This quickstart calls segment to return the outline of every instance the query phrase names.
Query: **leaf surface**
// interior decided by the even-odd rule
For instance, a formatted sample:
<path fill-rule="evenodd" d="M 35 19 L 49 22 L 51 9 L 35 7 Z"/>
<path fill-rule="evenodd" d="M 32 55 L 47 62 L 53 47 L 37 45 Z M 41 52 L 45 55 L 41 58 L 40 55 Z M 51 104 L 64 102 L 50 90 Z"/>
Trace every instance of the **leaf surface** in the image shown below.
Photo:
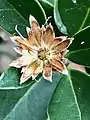
<path fill-rule="evenodd" d="M 8 70 L 1 75 L 0 80 L 0 120 L 3 120 L 7 115 L 13 108 L 19 100 L 26 92 L 31 86 L 34 82 L 34 81 L 29 82 L 29 80 L 26 84 L 20 85 L 19 79 L 20 77 L 20 70 L 15 68 L 9 68 Z"/>
<path fill-rule="evenodd" d="M 72 83 L 69 77 L 65 76 L 63 76 L 60 81 L 52 97 L 52 99 L 50 103 L 49 110 L 49 114 L 50 120 L 81 120 L 81 113 L 77 103 L 76 97 L 73 89 Z"/>
<path fill-rule="evenodd" d="M 74 88 L 77 98 L 81 113 L 82 113 L 82 120 L 89 120 L 90 118 L 90 106 L 89 108 L 90 104 L 90 75 L 84 73 L 76 70 L 71 69 L 70 72 L 71 77 Z"/>
<path fill-rule="evenodd" d="M 66 0 L 68 1 L 64 0 L 56 0 L 56 2 L 54 8 L 54 15 L 55 21 L 60 31 L 65 34 L 73 35 L 80 30 L 85 27 L 89 25 L 90 25 L 90 1 L 86 0 Z"/>
<path fill-rule="evenodd" d="M 86 66 L 90 66 L 90 56 L 89 58 L 90 54 L 90 48 L 85 49 L 79 50 L 78 50 L 70 52 L 66 55 L 67 58 L 73 62 L 77 63 L 78 64 Z"/>
<path fill-rule="evenodd" d="M 51 83 L 48 81 L 47 81 L 42 77 L 40 81 L 35 83 L 26 93 L 19 101 L 15 106 L 13 109 L 7 116 L 4 120 L 21 120 L 19 119 L 26 120 L 46 120 L 47 116 L 47 108 L 48 106 L 53 93 L 59 81 L 62 77 L 62 75 L 58 73 L 54 73 L 53 76 L 53 82 Z"/>
<path fill-rule="evenodd" d="M 44 24 L 46 17 L 45 13 L 40 3 L 36 0 L 25 0 L 27 1 L 21 0 L 23 1 L 19 0 L 0 0 L 0 24 L 1 28 L 2 28 L 9 32 L 14 34 L 15 33 L 15 29 L 14 31 L 16 25 L 18 25 L 20 27 L 20 31 L 24 34 L 22 35 L 26 35 L 25 31 L 25 27 L 28 26 L 29 26 L 29 21 L 28 23 L 29 15 L 31 14 L 35 17 L 36 17 L 37 20 L 39 20 L 40 24 Z"/>

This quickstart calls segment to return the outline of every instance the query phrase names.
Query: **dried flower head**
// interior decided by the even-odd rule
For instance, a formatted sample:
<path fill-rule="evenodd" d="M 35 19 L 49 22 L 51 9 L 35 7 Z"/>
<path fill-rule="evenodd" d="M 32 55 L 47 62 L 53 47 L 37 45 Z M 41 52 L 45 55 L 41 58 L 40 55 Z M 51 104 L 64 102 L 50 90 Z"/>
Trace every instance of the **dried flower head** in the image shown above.
<path fill-rule="evenodd" d="M 16 29 L 20 36 L 15 36 L 11 37 L 11 41 L 12 39 L 17 45 L 18 43 L 19 47 L 14 47 L 15 51 L 22 55 L 16 60 L 11 63 L 10 66 L 13 66 L 18 68 L 22 67 L 22 75 L 20 80 L 20 84 L 25 83 L 23 82 L 27 81 L 31 76 L 33 80 L 34 79 L 38 76 L 39 73 L 42 73 L 44 78 L 52 82 L 52 70 L 54 70 L 58 71 L 62 73 L 66 73 L 66 71 L 67 71 L 63 61 L 64 57 L 65 53 L 66 54 L 68 46 L 69 46 L 73 38 L 67 38 L 67 36 L 63 36 L 57 37 L 55 39 L 55 33 L 54 33 L 52 25 L 50 24 L 45 27 L 43 25 L 40 29 L 40 27 L 37 21 L 34 17 L 30 15 L 29 21 L 30 21 L 31 28 L 26 28 L 28 36 L 29 37 L 25 38 L 21 35 L 17 29 L 17 25 L 15 29 Z"/>

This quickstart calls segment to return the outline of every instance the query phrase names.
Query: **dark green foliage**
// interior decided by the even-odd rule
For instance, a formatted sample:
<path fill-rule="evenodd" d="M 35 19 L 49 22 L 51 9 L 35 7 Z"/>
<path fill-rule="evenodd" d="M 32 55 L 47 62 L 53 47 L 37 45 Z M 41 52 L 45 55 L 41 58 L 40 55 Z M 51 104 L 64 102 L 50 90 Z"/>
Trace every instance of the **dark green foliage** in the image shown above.
<path fill-rule="evenodd" d="M 90 90 L 90 78 L 89 74 L 86 74 L 82 72 L 76 70 L 70 69 L 68 75 L 63 75 L 57 72 L 53 72 L 53 79 L 52 83 L 51 83 L 46 80 L 41 76 L 37 78 L 38 82 L 33 81 L 30 79 L 25 83 L 21 85 L 20 84 L 20 75 L 21 77 L 20 69 L 18 69 L 11 67 L 0 76 L 0 120 L 48 120 L 90 120 L 90 94 L 89 96 Z M 90 65 L 90 9 L 90 0 L 0 0 L 0 27 L 4 29 L 11 34 L 15 33 L 14 27 L 16 24 L 23 35 L 24 36 L 26 36 L 25 27 L 30 25 L 29 24 L 28 19 L 29 19 L 29 15 L 32 14 L 37 19 L 40 24 L 41 25 L 45 23 L 46 19 L 46 17 L 52 16 L 52 18 L 48 21 L 53 23 L 56 34 L 61 35 L 65 35 L 66 33 L 69 37 L 73 36 L 74 40 L 69 49 L 70 50 L 66 56 L 68 59 L 76 63 L 89 67 Z"/>

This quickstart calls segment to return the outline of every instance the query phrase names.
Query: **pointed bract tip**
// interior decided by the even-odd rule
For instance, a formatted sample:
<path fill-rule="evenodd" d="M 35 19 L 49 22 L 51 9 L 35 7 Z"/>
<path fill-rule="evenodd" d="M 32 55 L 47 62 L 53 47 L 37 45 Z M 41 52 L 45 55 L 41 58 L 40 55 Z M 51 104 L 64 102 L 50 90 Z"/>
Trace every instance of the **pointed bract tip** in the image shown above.
<path fill-rule="evenodd" d="M 16 43 L 15 40 L 15 36 L 9 38 L 11 39 L 11 40 Z"/>
<path fill-rule="evenodd" d="M 53 27 L 50 21 L 49 26 L 53 31 Z"/>
<path fill-rule="evenodd" d="M 16 61 L 12 61 L 9 65 L 10 67 L 14 67 L 19 68 L 22 66 L 17 64 L 19 63 L 15 63 L 18 61 L 14 60 Z"/>
<path fill-rule="evenodd" d="M 62 73 L 62 74 L 67 75 L 68 75 L 68 70 L 65 68 Z"/>
<path fill-rule="evenodd" d="M 60 37 L 63 41 L 67 39 L 67 36 L 60 36 Z"/>
<path fill-rule="evenodd" d="M 34 17 L 30 14 L 29 18 L 31 21 L 35 21 L 36 20 L 35 17 Z"/>
<path fill-rule="evenodd" d="M 71 38 L 72 42 L 74 39 L 75 38 Z"/>
<path fill-rule="evenodd" d="M 29 37 L 29 34 L 31 30 L 29 27 L 26 27 L 26 30 Z"/>
<path fill-rule="evenodd" d="M 25 74 L 25 71 L 26 67 L 23 71 L 23 72 L 20 79 L 20 84 L 22 84 L 27 81 L 28 81 L 31 76 L 32 75 L 28 76 Z"/>
<path fill-rule="evenodd" d="M 13 62 L 8 65 L 11 67 L 16 67 L 14 63 Z"/>
<path fill-rule="evenodd" d="M 54 32 L 53 27 L 50 22 L 46 27 L 46 31 L 50 31 L 52 35 Z"/>
<path fill-rule="evenodd" d="M 73 42 L 74 38 L 68 38 L 66 39 L 70 40 L 70 44 Z"/>
<path fill-rule="evenodd" d="M 14 50 L 18 53 L 22 55 L 22 51 L 21 48 L 17 47 L 13 47 Z"/>
<path fill-rule="evenodd" d="M 52 84 L 52 78 L 48 80 L 51 82 Z"/>
<path fill-rule="evenodd" d="M 25 81 L 21 75 L 20 81 L 20 85 L 24 83 L 26 80 Z"/>
<path fill-rule="evenodd" d="M 51 75 L 48 77 L 47 77 L 43 75 L 44 79 L 49 80 L 47 81 L 52 82 L 52 75 Z"/>
<path fill-rule="evenodd" d="M 32 23 L 32 22 L 36 22 L 37 24 L 37 20 L 30 14 L 29 20 L 30 24 L 31 27 Z"/>
<path fill-rule="evenodd" d="M 11 42 L 15 42 L 13 43 L 17 44 L 16 40 L 18 39 L 22 39 L 21 38 L 20 36 L 14 36 L 9 38 L 13 41 Z"/>
<path fill-rule="evenodd" d="M 74 39 L 71 39 L 69 45 L 71 45 Z"/>
<path fill-rule="evenodd" d="M 20 85 L 21 85 L 25 82 L 20 81 Z"/>
<path fill-rule="evenodd" d="M 13 66 L 11 62 L 9 65 L 11 68 Z"/>
<path fill-rule="evenodd" d="M 30 76 L 32 77 L 32 81 L 33 80 L 37 77 L 34 75 Z"/>

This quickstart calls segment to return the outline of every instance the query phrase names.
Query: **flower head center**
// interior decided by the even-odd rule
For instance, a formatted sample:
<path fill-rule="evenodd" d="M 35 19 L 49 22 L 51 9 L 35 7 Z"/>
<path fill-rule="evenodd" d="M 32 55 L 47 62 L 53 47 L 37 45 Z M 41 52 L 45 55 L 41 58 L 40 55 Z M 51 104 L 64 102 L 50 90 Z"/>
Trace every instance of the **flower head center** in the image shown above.
<path fill-rule="evenodd" d="M 46 59 L 47 61 L 50 55 L 49 49 L 43 48 L 41 48 L 38 52 L 38 57 L 39 59 L 45 61 Z"/>

